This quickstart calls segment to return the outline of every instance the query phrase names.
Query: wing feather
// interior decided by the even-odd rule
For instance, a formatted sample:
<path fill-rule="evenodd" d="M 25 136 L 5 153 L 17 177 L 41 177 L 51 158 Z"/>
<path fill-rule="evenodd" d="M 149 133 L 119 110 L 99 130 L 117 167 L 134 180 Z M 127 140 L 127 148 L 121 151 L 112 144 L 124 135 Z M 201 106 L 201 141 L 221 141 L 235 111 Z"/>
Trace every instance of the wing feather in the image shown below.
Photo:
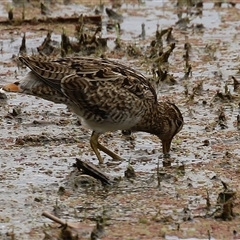
<path fill-rule="evenodd" d="M 80 57 L 54 59 L 43 57 L 20 57 L 20 60 L 30 68 L 32 72 L 44 82 L 72 101 L 76 108 L 81 110 L 80 116 L 87 113 L 97 116 L 99 121 L 109 119 L 119 121 L 119 119 L 126 120 L 127 118 L 132 119 L 135 117 L 141 116 L 143 107 L 146 101 L 156 101 L 157 97 L 156 93 L 149 81 L 140 73 L 119 63 L 114 62 L 106 59 L 96 59 Z"/>

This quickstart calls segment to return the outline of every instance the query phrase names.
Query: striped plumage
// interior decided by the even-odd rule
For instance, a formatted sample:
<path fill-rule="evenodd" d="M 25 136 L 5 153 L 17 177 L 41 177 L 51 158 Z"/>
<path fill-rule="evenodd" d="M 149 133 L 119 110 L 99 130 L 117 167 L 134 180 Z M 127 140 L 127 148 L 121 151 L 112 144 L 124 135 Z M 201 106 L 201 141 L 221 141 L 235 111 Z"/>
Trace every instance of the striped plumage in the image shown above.
<path fill-rule="evenodd" d="M 99 136 L 106 131 L 124 130 L 139 131 L 147 132 L 158 136 L 162 142 L 164 155 L 169 153 L 172 139 L 181 129 L 183 125 L 183 118 L 180 111 L 174 104 L 167 102 L 158 102 L 156 92 L 147 79 L 140 73 L 121 64 L 105 59 L 97 59 L 81 57 L 77 57 L 54 59 L 45 57 L 21 56 L 19 60 L 31 69 L 31 70 L 23 80 L 19 82 L 5 86 L 3 90 L 10 91 L 16 91 L 31 95 L 37 96 L 56 103 L 63 103 L 67 105 L 77 114 L 81 117 L 83 125 L 93 130 L 90 143 L 100 163 L 104 161 L 100 155 L 99 149 L 113 158 L 121 159 L 120 157 L 103 146 L 98 141 Z"/>

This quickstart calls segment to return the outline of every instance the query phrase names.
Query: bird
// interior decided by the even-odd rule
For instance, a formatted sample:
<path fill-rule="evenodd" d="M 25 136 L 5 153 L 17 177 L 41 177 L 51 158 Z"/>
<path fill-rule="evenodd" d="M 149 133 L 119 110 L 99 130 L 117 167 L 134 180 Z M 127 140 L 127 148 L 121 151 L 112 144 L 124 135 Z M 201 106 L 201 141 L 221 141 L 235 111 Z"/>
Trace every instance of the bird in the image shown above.
<path fill-rule="evenodd" d="M 148 78 L 138 71 L 121 63 L 105 58 L 95 58 L 78 56 L 68 57 L 54 57 L 34 55 L 30 56 L 27 55 L 18 57 L 20 62 L 27 66 L 30 70 L 24 78 L 19 81 L 5 85 L 2 89 L 8 92 L 14 92 L 36 96 L 55 103 L 59 103 L 67 105 L 70 109 L 80 117 L 82 125 L 92 130 L 90 141 L 90 145 L 96 156 L 100 165 L 103 161 L 100 150 L 112 158 L 118 160 L 122 160 L 122 158 L 98 142 L 100 135 L 110 131 L 124 130 L 132 132 L 146 132 L 157 136 L 162 143 L 162 148 L 163 156 L 169 156 L 170 148 L 173 137 L 182 129 L 184 122 L 183 117 L 178 107 L 173 103 L 169 101 L 158 101 L 156 92 Z"/>

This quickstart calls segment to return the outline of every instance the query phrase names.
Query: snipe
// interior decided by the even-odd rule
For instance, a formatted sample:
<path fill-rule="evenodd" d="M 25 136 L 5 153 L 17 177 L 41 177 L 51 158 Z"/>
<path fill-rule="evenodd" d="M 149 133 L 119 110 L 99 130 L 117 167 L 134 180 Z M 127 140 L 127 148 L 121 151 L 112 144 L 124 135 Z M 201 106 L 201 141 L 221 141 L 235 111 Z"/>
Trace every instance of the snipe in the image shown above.
<path fill-rule="evenodd" d="M 120 157 L 102 145 L 98 141 L 99 137 L 103 132 L 121 130 L 142 131 L 158 136 L 162 143 L 163 154 L 169 154 L 172 138 L 182 129 L 183 123 L 183 118 L 181 113 L 175 105 L 169 102 L 158 102 L 156 92 L 147 79 L 140 73 L 119 63 L 104 59 L 98 59 L 79 57 L 64 58 L 54 59 L 45 57 L 27 56 L 20 56 L 20 61 L 30 68 L 30 71 L 22 81 L 7 85 L 2 88 L 6 91 L 12 91 L 37 96 L 56 103 L 63 103 L 67 105 L 77 114 L 81 117 L 83 125 L 93 130 L 90 140 L 90 144 L 100 163 L 104 162 L 99 151 L 100 150 L 115 159 L 121 159 Z"/>

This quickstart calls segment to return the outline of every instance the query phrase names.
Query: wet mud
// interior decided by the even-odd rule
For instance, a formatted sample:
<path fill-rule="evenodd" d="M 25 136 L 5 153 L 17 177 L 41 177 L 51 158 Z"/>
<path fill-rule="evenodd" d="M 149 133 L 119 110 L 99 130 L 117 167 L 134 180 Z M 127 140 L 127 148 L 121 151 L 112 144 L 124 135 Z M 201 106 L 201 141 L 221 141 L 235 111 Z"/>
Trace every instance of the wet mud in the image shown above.
<path fill-rule="evenodd" d="M 185 123 L 183 129 L 173 140 L 170 159 L 163 158 L 161 151 L 161 144 L 156 137 L 143 133 L 134 133 L 130 136 L 125 136 L 120 132 L 106 133 L 100 141 L 125 159 L 121 161 L 114 161 L 104 154 L 104 164 L 100 166 L 89 144 L 91 131 L 82 127 L 77 116 L 72 113 L 65 105 L 55 104 L 35 97 L 1 92 L 0 107 L 0 239 L 64 239 L 63 234 L 70 234 L 69 239 L 93 239 L 95 235 L 103 239 L 240 239 L 239 203 L 240 135 L 240 104 L 239 27 L 240 4 L 223 3 L 219 6 L 209 1 L 204 1 L 202 6 L 184 4 L 177 7 L 177 1 L 132 1 L 123 4 L 118 8 L 112 8 L 121 16 L 109 16 L 104 9 L 112 7 L 112 3 L 105 0 L 102 13 L 98 2 L 87 2 L 81 5 L 77 0 L 66 4 L 59 0 L 56 4 L 45 3 L 49 10 L 46 15 L 41 16 L 39 5 L 33 1 L 24 5 L 26 19 L 31 19 L 38 15 L 41 19 L 84 15 L 94 16 L 98 9 L 102 17 L 102 30 L 96 37 L 106 39 L 108 47 L 94 48 L 94 53 L 85 48 L 83 53 L 98 57 L 102 55 L 133 67 L 149 77 L 155 76 L 152 83 L 158 87 L 158 100 L 169 100 L 177 104 L 183 114 Z M 76 23 L 23 23 L 19 22 L 0 24 L 0 85 L 20 80 L 28 71 L 16 61 L 25 33 L 27 54 L 39 54 L 37 49 L 43 42 L 50 31 L 56 55 L 62 53 L 60 49 L 63 30 L 71 41 L 75 41 Z M 170 44 L 174 42 L 175 46 L 163 68 L 168 74 L 168 78 L 162 80 L 156 73 L 156 65 L 151 55 L 151 42 L 156 39 L 156 32 L 171 28 L 171 40 L 166 40 L 166 35 L 162 36 L 163 51 L 167 52 Z M 100 182 L 80 174 L 74 166 L 77 158 L 92 163 L 109 176 L 113 183 L 111 186 L 102 186 Z M 15 19 L 22 17 L 23 6 L 5 0 L 0 6 L 0 21 L 7 22 L 9 10 L 12 6 Z M 69 222 L 81 222 L 81 229 L 60 229 L 53 222 L 42 215 L 45 210 Z M 125 172 L 130 164 L 133 168 L 136 176 L 130 179 L 125 177 Z M 97 26 L 93 24 L 88 29 L 96 30 Z M 141 31 L 144 23 L 145 32 Z M 158 52 L 160 47 L 152 50 Z M 67 55 L 76 54 L 69 51 Z"/>

